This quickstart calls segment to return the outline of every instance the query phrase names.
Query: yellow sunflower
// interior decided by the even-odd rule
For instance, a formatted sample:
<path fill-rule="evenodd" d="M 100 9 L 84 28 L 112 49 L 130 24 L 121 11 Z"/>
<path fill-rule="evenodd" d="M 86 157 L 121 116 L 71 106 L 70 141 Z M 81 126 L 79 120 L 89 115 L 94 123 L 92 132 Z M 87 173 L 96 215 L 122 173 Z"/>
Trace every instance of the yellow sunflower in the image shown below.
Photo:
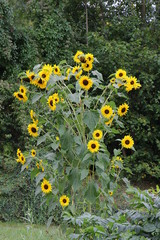
<path fill-rule="evenodd" d="M 28 97 L 24 94 L 20 92 L 14 92 L 13 96 L 15 97 L 20 101 L 26 102 L 28 99 Z"/>
<path fill-rule="evenodd" d="M 47 102 L 51 110 L 54 111 L 56 110 L 56 104 L 54 98 L 53 100 L 53 96 L 49 96 L 48 101 L 49 102 Z"/>
<path fill-rule="evenodd" d="M 53 66 L 54 74 L 60 76 L 61 74 L 59 66 L 57 66 L 56 64 Z"/>
<path fill-rule="evenodd" d="M 87 61 L 84 63 L 82 63 L 82 67 L 84 71 L 88 72 L 93 68 L 92 63 L 92 62 Z"/>
<path fill-rule="evenodd" d="M 34 123 L 32 123 L 28 125 L 28 131 L 31 136 L 36 137 L 38 136 L 38 128 L 36 124 Z"/>
<path fill-rule="evenodd" d="M 59 98 L 58 93 L 54 93 L 52 96 L 56 104 L 59 103 Z"/>
<path fill-rule="evenodd" d="M 41 189 L 43 193 L 47 194 L 51 192 L 52 191 L 52 187 L 50 183 L 50 182 L 45 179 L 44 179 L 42 183 L 41 184 Z"/>
<path fill-rule="evenodd" d="M 22 153 L 20 149 L 18 147 L 17 152 L 18 159 L 22 154 Z"/>
<path fill-rule="evenodd" d="M 19 159 L 19 161 L 23 166 L 25 164 L 26 160 L 23 154 L 22 154 Z"/>
<path fill-rule="evenodd" d="M 36 150 L 32 149 L 31 152 L 32 157 L 35 157 L 36 155 Z"/>
<path fill-rule="evenodd" d="M 39 78 L 37 79 L 36 79 L 34 84 L 42 89 L 45 89 L 47 84 L 47 81 L 43 79 Z"/>
<path fill-rule="evenodd" d="M 69 75 L 71 71 L 71 68 L 68 68 L 66 72 L 66 78 L 65 76 L 64 80 L 69 80 Z"/>
<path fill-rule="evenodd" d="M 135 87 L 134 85 L 135 90 L 140 88 L 141 86 L 141 84 L 140 83 L 136 83 Z"/>
<path fill-rule="evenodd" d="M 128 83 L 133 87 L 131 88 L 135 88 L 135 87 L 137 83 L 137 78 L 135 77 L 131 77 L 133 76 L 129 77 Z"/>
<path fill-rule="evenodd" d="M 59 200 L 60 203 L 62 207 L 64 207 L 68 206 L 70 201 L 68 197 L 66 195 L 62 195 Z"/>
<path fill-rule="evenodd" d="M 22 94 L 26 94 L 27 92 L 27 88 L 25 86 L 21 85 L 20 84 L 19 90 Z"/>
<path fill-rule="evenodd" d="M 50 75 L 52 74 L 53 68 L 51 65 L 47 64 L 45 64 L 42 69 L 42 70 L 46 72 Z"/>
<path fill-rule="evenodd" d="M 115 78 L 111 78 L 113 79 L 110 79 L 110 83 L 113 84 L 115 83 Z"/>
<path fill-rule="evenodd" d="M 108 192 L 111 197 L 113 195 L 113 191 L 110 191 Z"/>
<path fill-rule="evenodd" d="M 96 140 L 90 140 L 88 143 L 87 148 L 88 146 L 88 150 L 92 153 L 100 151 L 99 150 L 99 146 L 100 146 L 98 141 Z"/>
<path fill-rule="evenodd" d="M 50 76 L 49 72 L 45 70 L 41 70 L 38 74 L 39 74 L 41 80 L 43 81 L 43 80 L 47 82 L 49 80 Z"/>
<path fill-rule="evenodd" d="M 80 87 L 86 90 L 88 90 L 92 87 L 93 83 L 93 81 L 88 77 L 84 75 L 82 76 L 81 77 L 79 81 Z"/>
<path fill-rule="evenodd" d="M 115 75 L 116 78 L 121 79 L 126 77 L 126 71 L 125 71 L 121 69 L 117 70 L 117 71 Z"/>
<path fill-rule="evenodd" d="M 93 63 L 94 59 L 94 58 L 93 54 L 88 53 L 85 55 L 85 59 L 90 62 Z"/>
<path fill-rule="evenodd" d="M 133 138 L 129 135 L 125 136 L 121 141 L 122 147 L 127 148 L 129 149 L 133 147 L 134 143 L 134 142 Z"/>
<path fill-rule="evenodd" d="M 27 69 L 26 74 L 30 81 L 30 83 L 32 83 L 34 78 L 35 78 L 35 73 L 34 72 L 30 72 L 30 70 L 28 70 Z"/>
<path fill-rule="evenodd" d="M 80 67 L 81 66 L 76 66 L 72 69 L 72 73 L 75 74 L 76 80 L 79 80 L 80 76 L 81 76 L 83 71 L 82 70 Z"/>
<path fill-rule="evenodd" d="M 83 53 L 82 51 L 77 51 L 73 58 L 76 63 L 80 63 L 80 61 L 79 57 L 84 54 Z"/>
<path fill-rule="evenodd" d="M 100 130 L 95 130 L 92 134 L 94 139 L 96 140 L 100 140 L 102 137 L 103 136 L 103 132 Z"/>
<path fill-rule="evenodd" d="M 128 111 L 129 105 L 125 103 L 121 105 L 118 107 L 118 114 L 119 116 L 123 116 L 126 115 L 127 111 Z"/>
<path fill-rule="evenodd" d="M 101 113 L 104 118 L 108 118 L 108 119 L 112 116 L 113 112 L 112 108 L 108 105 L 104 105 L 101 109 Z"/>
<path fill-rule="evenodd" d="M 128 82 L 124 85 L 127 92 L 131 91 L 133 88 L 133 86 Z"/>

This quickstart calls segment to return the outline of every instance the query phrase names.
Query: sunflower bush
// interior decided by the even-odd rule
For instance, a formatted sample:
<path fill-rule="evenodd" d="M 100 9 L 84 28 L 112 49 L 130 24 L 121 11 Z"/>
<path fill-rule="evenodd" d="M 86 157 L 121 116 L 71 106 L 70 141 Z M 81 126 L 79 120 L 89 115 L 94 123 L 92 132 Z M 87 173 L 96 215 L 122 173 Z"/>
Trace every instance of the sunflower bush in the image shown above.
<path fill-rule="evenodd" d="M 125 135 L 121 135 L 121 128 L 124 130 L 125 115 L 129 109 L 127 92 L 135 90 L 142 87 L 135 77 L 127 75 L 126 71 L 122 69 L 118 69 L 115 73 L 111 74 L 107 80 L 104 80 L 102 74 L 94 69 L 98 62 L 96 58 L 90 53 L 85 54 L 81 51 L 77 51 L 73 58 L 74 66 L 67 65 L 66 61 L 61 61 L 58 65 L 40 64 L 36 65 L 32 70 L 28 70 L 20 74 L 21 84 L 18 91 L 13 94 L 22 104 L 26 104 L 26 114 L 30 115 L 30 120 L 26 129 L 31 139 L 31 147 L 28 152 L 22 153 L 21 148 L 17 149 L 17 162 L 22 164 L 22 171 L 28 168 L 31 172 L 31 179 L 35 178 L 37 186 L 36 195 L 41 193 L 44 200 L 49 206 L 50 211 L 60 205 L 64 209 L 68 208 L 73 213 L 81 213 L 86 211 L 99 213 L 102 217 L 113 213 L 114 194 L 118 186 L 118 182 L 120 178 L 120 173 L 123 168 L 123 148 L 132 149 L 134 152 L 134 141 L 131 135 L 127 131 Z M 116 147 L 110 152 L 107 147 L 107 139 L 112 138 Z M 119 97 L 116 103 L 111 99 L 115 96 Z"/>

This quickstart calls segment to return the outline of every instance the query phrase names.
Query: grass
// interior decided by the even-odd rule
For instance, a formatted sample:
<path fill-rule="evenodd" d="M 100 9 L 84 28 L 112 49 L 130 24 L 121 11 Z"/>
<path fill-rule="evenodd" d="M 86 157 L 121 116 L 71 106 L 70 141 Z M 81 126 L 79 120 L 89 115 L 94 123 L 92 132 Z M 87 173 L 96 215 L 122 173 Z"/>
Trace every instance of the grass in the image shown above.
<path fill-rule="evenodd" d="M 12 239 L 19 240 L 65 240 L 66 238 L 62 233 L 62 232 L 59 227 L 53 226 L 52 226 L 47 230 L 48 229 L 44 226 L 32 225 L 20 223 L 4 223 L 0 222 L 0 239 L 5 240 L 14 240 Z"/>

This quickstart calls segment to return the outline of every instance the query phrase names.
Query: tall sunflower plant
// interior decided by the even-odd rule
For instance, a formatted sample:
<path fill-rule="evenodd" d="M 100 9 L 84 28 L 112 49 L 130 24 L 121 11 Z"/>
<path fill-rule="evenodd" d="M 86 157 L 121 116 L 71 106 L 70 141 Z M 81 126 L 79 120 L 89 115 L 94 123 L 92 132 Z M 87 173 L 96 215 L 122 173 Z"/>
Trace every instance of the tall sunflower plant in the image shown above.
<path fill-rule="evenodd" d="M 121 127 L 124 132 L 124 123 L 125 117 L 129 109 L 127 93 L 142 87 L 135 77 L 128 76 L 125 70 L 119 69 L 106 80 L 104 80 L 102 74 L 95 70 L 96 58 L 90 53 L 85 54 L 80 50 L 73 56 L 74 66 L 69 66 L 64 60 L 58 65 L 41 64 L 37 65 L 32 69 L 20 74 L 21 84 L 18 91 L 13 94 L 21 103 L 26 105 L 26 113 L 29 117 L 28 125 L 26 128 L 31 139 L 32 148 L 28 151 L 22 152 L 21 147 L 17 150 L 17 163 L 22 165 L 22 172 L 26 169 L 31 172 L 31 179 L 35 179 L 37 187 L 35 195 L 42 194 L 43 200 L 49 204 L 50 210 L 59 205 L 63 210 L 67 208 L 71 211 L 75 210 L 88 211 L 100 211 L 106 214 L 111 212 L 111 207 L 114 202 L 114 197 L 120 178 L 120 173 L 123 168 L 124 157 L 122 153 L 123 148 L 134 150 L 134 141 L 131 135 L 127 132 L 125 136 L 121 134 Z M 108 139 L 112 138 L 116 146 L 110 153 L 108 147 Z M 118 95 L 118 102 L 113 102 L 113 96 L 115 100 Z"/>

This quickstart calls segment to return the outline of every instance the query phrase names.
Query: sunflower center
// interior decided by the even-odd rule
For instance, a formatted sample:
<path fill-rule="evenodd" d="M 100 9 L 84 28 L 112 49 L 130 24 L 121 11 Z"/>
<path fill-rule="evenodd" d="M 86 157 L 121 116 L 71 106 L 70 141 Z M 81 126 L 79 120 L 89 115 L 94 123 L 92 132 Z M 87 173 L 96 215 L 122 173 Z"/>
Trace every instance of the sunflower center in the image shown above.
<path fill-rule="evenodd" d="M 44 189 L 48 190 L 46 189 L 48 189 L 48 185 L 46 183 L 44 186 Z"/>
<path fill-rule="evenodd" d="M 31 130 L 33 133 L 36 133 L 36 128 L 32 127 Z"/>
<path fill-rule="evenodd" d="M 51 106 L 53 106 L 53 100 L 51 100 L 50 103 Z"/>
<path fill-rule="evenodd" d="M 22 154 L 18 153 L 19 156 L 22 156 L 20 155 Z"/>
<path fill-rule="evenodd" d="M 88 57 L 88 60 L 91 61 L 91 57 Z"/>
<path fill-rule="evenodd" d="M 46 74 L 42 74 L 42 78 L 46 78 Z"/>
<path fill-rule="evenodd" d="M 41 78 L 38 82 L 40 84 L 44 83 L 43 82 Z"/>
<path fill-rule="evenodd" d="M 126 140 L 125 143 L 127 145 L 129 145 L 130 141 L 128 140 Z"/>
<path fill-rule="evenodd" d="M 58 99 L 57 98 L 54 99 L 57 103 Z"/>
<path fill-rule="evenodd" d="M 21 98 L 23 98 L 23 95 L 19 93 L 18 92 L 18 97 Z"/>
<path fill-rule="evenodd" d="M 21 90 L 22 94 L 24 91 L 22 88 Z"/>
<path fill-rule="evenodd" d="M 84 79 L 86 80 L 83 80 L 83 83 L 86 87 L 88 84 L 88 80 Z"/>
<path fill-rule="evenodd" d="M 134 81 L 131 81 L 130 84 L 133 85 L 134 83 Z"/>
<path fill-rule="evenodd" d="M 104 112 L 106 113 L 104 114 L 108 114 L 109 112 L 109 110 L 107 108 Z"/>
<path fill-rule="evenodd" d="M 85 58 L 81 56 L 80 59 L 81 62 L 84 63 L 86 62 Z"/>
<path fill-rule="evenodd" d="M 32 75 L 31 77 L 32 81 L 34 79 L 34 75 Z"/>
<path fill-rule="evenodd" d="M 119 77 L 122 77 L 123 75 L 123 73 L 119 73 Z"/>
<path fill-rule="evenodd" d="M 21 158 L 22 162 L 24 159 L 23 155 Z"/>
<path fill-rule="evenodd" d="M 121 111 L 123 114 L 126 110 L 125 106 L 124 109 L 123 107 Z"/>
<path fill-rule="evenodd" d="M 92 149 L 95 149 L 96 147 L 95 143 L 94 145 L 93 143 L 91 146 Z"/>
<path fill-rule="evenodd" d="M 63 203 L 66 203 L 67 202 L 66 199 L 63 199 Z"/>
<path fill-rule="evenodd" d="M 101 135 L 98 133 L 96 133 L 96 137 L 99 137 Z"/>
<path fill-rule="evenodd" d="M 87 64 L 86 66 L 88 69 L 89 65 L 89 64 Z"/>
<path fill-rule="evenodd" d="M 58 70 L 59 69 L 55 68 L 55 72 L 58 72 Z"/>

